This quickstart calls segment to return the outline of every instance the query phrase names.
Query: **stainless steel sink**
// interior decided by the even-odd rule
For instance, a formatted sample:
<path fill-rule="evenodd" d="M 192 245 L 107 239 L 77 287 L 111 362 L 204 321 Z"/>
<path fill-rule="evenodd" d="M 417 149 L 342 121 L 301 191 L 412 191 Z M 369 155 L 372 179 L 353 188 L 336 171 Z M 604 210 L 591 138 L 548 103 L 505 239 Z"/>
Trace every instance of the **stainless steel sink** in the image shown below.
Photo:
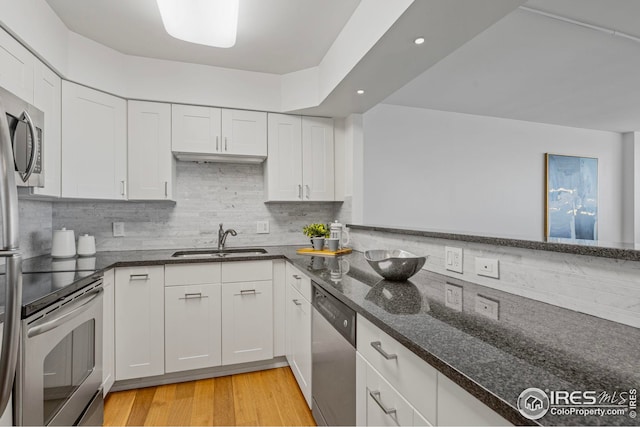
<path fill-rule="evenodd" d="M 179 251 L 174 253 L 171 257 L 186 258 L 206 258 L 219 257 L 242 256 L 247 256 L 265 254 L 268 252 L 262 248 L 231 248 L 220 250 L 216 249 L 187 251 Z"/>

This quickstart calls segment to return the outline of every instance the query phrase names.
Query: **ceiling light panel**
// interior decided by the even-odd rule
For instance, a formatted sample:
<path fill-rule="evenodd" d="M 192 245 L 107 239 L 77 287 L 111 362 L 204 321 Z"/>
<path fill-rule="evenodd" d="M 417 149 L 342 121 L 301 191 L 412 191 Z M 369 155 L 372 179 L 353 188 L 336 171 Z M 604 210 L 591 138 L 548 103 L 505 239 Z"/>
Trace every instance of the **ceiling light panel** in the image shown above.
<path fill-rule="evenodd" d="M 157 0 L 158 5 L 164 26 L 168 34 L 175 38 L 193 43 L 223 48 L 228 48 L 235 45 L 238 19 L 239 0 Z"/>

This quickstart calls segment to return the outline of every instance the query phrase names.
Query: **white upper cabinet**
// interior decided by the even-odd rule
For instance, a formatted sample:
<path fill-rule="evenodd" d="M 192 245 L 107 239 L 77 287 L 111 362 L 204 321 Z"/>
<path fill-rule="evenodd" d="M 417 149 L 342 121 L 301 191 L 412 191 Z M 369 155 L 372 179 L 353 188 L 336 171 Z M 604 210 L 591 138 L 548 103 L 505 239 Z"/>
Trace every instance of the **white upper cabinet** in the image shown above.
<path fill-rule="evenodd" d="M 128 101 L 128 199 L 133 200 L 174 200 L 175 162 L 171 150 L 171 105 L 156 102 Z"/>
<path fill-rule="evenodd" d="M 267 138 L 266 113 L 262 112 L 182 105 L 174 104 L 172 108 L 172 151 L 179 160 L 235 162 L 262 162 L 267 154 Z"/>
<path fill-rule="evenodd" d="M 60 197 L 61 193 L 61 79 L 51 70 L 39 61 L 35 61 L 34 96 L 34 106 L 44 112 L 44 188 L 34 187 L 30 190 L 32 194 L 41 196 Z"/>
<path fill-rule="evenodd" d="M 36 60 L 34 56 L 11 36 L 0 28 L 0 86 L 11 92 L 28 103 L 33 103 L 34 97 L 34 64 Z"/>
<path fill-rule="evenodd" d="M 334 200 L 334 136 L 333 119 L 327 118 L 302 117 L 302 132 L 303 156 L 302 160 L 304 193 L 304 199 L 309 200 L 330 201 Z"/>
<path fill-rule="evenodd" d="M 172 150 L 180 159 L 182 155 L 195 154 L 211 154 L 220 152 L 221 120 L 220 108 L 203 107 L 175 104 L 172 107 Z"/>
<path fill-rule="evenodd" d="M 62 196 L 73 198 L 106 199 L 126 200 L 127 158 L 126 100 L 63 80 L 62 91 Z"/>
<path fill-rule="evenodd" d="M 267 155 L 267 125 L 266 113 L 253 111 L 222 109 L 222 133 L 221 148 L 224 154 L 249 157 L 256 156 L 264 159 Z"/>
<path fill-rule="evenodd" d="M 278 114 L 269 114 L 268 119 L 269 128 L 268 137 L 268 157 L 265 169 L 267 193 L 267 201 L 334 201 L 334 132 L 332 119 L 294 116 Z"/>

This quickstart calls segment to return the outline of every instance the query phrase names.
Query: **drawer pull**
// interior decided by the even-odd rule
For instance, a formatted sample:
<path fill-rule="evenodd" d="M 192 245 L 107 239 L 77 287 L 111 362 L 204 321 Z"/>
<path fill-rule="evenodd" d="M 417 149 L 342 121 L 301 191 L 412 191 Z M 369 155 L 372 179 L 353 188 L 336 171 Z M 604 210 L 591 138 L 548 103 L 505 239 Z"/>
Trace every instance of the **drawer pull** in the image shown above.
<path fill-rule="evenodd" d="M 149 274 L 131 274 L 130 276 L 130 280 L 148 280 L 149 278 Z"/>
<path fill-rule="evenodd" d="M 255 289 L 252 289 L 248 290 L 242 290 L 241 289 L 240 294 L 235 294 L 236 296 L 255 295 L 262 293 L 260 292 L 256 292 L 256 290 Z"/>
<path fill-rule="evenodd" d="M 397 355 L 395 354 L 390 354 L 385 351 L 382 349 L 382 345 L 380 341 L 375 341 L 377 342 L 372 342 L 370 343 L 373 348 L 377 351 L 387 360 L 397 359 Z"/>
<path fill-rule="evenodd" d="M 291 276 L 297 280 L 301 280 L 301 276 L 297 275 L 293 275 Z"/>
<path fill-rule="evenodd" d="M 380 399 L 380 392 L 378 391 L 370 391 L 369 394 L 386 415 L 395 415 L 397 411 L 396 410 L 395 408 L 389 408 L 385 407 L 385 406 Z"/>
<path fill-rule="evenodd" d="M 293 299 L 292 301 L 296 306 L 300 306 L 303 304 L 301 303 L 300 303 L 298 299 Z"/>
<path fill-rule="evenodd" d="M 208 298 L 208 296 L 203 296 L 201 292 L 197 292 L 199 293 L 185 293 L 184 297 L 179 298 L 180 300 L 197 299 Z"/>

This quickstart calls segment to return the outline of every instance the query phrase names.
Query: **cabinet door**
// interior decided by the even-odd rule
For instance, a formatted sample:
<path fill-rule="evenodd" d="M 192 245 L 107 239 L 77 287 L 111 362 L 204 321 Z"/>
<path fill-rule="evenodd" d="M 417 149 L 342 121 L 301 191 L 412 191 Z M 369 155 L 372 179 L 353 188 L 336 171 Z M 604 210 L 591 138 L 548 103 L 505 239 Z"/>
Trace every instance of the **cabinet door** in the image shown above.
<path fill-rule="evenodd" d="M 44 126 L 45 130 L 44 151 L 44 174 L 45 178 L 44 187 L 40 188 L 36 187 L 32 188 L 33 194 L 54 197 L 60 197 L 61 193 L 61 79 L 51 70 L 39 61 L 35 61 L 34 106 L 44 112 Z"/>
<path fill-rule="evenodd" d="M 183 153 L 204 153 L 209 154 L 221 152 L 221 109 L 217 108 L 172 104 L 172 151 Z"/>
<path fill-rule="evenodd" d="M 481 426 L 508 426 L 513 425 L 507 421 L 472 395 L 442 374 L 438 374 L 437 425 L 442 426 L 464 426 L 468 425 Z"/>
<path fill-rule="evenodd" d="M 333 120 L 326 118 L 302 117 L 302 126 L 303 162 L 302 160 L 304 193 L 304 200 L 319 201 L 334 201 L 334 137 Z"/>
<path fill-rule="evenodd" d="M 165 287 L 165 354 L 166 372 L 175 372 L 217 366 L 221 365 L 221 284 L 207 284 L 205 285 L 194 285 Z"/>
<path fill-rule="evenodd" d="M 4 30 L 0 29 L 0 86 L 29 103 L 33 103 L 34 91 L 34 67 L 35 57 L 25 48 Z"/>
<path fill-rule="evenodd" d="M 371 365 L 367 364 L 366 381 L 366 426 L 412 426 L 414 421 L 414 410 L 411 406 Z"/>
<path fill-rule="evenodd" d="M 299 201 L 303 198 L 302 175 L 302 139 L 301 126 L 302 122 L 300 117 L 287 115 L 268 113 L 268 155 L 265 164 L 265 171 L 267 186 L 267 201 Z"/>
<path fill-rule="evenodd" d="M 143 267 L 121 268 L 116 269 L 115 284 L 115 316 L 116 380 L 123 380 L 164 374 L 164 266 L 159 266 Z"/>
<path fill-rule="evenodd" d="M 312 365 L 311 344 L 311 303 L 306 299 L 292 286 L 288 286 L 287 311 L 289 331 L 289 351 L 287 354 L 288 361 L 299 386 L 310 408 L 312 403 L 311 398 L 311 369 Z"/>
<path fill-rule="evenodd" d="M 273 358 L 273 314 L 272 281 L 260 281 L 254 282 L 222 283 L 222 364 L 225 365 L 269 359 Z"/>
<path fill-rule="evenodd" d="M 267 157 L 267 122 L 266 113 L 253 111 L 224 109 L 222 111 L 222 141 L 221 149 L 224 154 L 244 156 L 254 156 Z"/>
<path fill-rule="evenodd" d="M 63 80 L 62 89 L 62 197 L 102 199 L 126 199 L 127 148 L 126 113 L 126 100 L 117 97 Z"/>
<path fill-rule="evenodd" d="M 175 162 L 171 150 L 171 105 L 152 102 L 128 101 L 128 181 L 129 199 L 142 200 L 171 200 L 173 196 L 173 181 Z"/>
<path fill-rule="evenodd" d="M 115 356 L 114 309 L 115 288 L 114 284 L 115 276 L 114 270 L 110 270 L 104 273 L 104 279 L 103 286 L 104 290 L 103 305 L 103 394 L 106 396 L 115 381 Z"/>

